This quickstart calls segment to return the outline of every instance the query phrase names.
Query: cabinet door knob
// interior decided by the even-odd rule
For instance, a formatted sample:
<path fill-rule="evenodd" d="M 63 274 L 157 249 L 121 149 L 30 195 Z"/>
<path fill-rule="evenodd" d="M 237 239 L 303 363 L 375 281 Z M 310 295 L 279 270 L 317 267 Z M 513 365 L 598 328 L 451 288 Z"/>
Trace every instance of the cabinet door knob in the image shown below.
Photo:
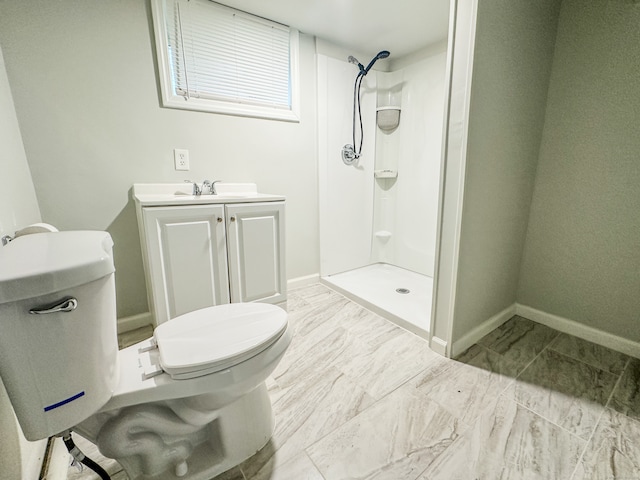
<path fill-rule="evenodd" d="M 230 221 L 233 222 L 235 222 L 236 219 L 235 216 L 231 216 L 233 217 L 230 217 Z"/>
<path fill-rule="evenodd" d="M 217 222 L 220 223 L 223 221 L 222 217 L 217 217 Z"/>

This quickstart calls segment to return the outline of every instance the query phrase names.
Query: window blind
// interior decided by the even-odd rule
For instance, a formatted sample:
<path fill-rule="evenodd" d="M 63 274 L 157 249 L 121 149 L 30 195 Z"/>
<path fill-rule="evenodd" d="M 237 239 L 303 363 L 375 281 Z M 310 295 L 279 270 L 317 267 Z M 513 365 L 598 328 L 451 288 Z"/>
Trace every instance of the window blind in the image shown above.
<path fill-rule="evenodd" d="M 288 27 L 223 6 L 207 0 L 167 0 L 165 15 L 169 60 L 174 93 L 187 99 L 197 98 L 266 106 L 273 108 L 291 109 L 290 51 L 290 33 Z"/>

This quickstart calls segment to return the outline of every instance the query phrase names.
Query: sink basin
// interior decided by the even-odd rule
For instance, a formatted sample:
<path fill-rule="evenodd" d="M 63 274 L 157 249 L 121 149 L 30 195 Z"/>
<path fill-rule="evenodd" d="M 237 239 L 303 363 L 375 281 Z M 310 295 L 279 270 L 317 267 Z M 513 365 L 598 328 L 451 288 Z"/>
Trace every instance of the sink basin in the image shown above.
<path fill-rule="evenodd" d="M 219 182 L 215 184 L 215 189 L 218 195 L 224 196 L 241 197 L 247 197 L 252 196 L 257 194 L 257 185 L 254 183 L 225 183 Z"/>

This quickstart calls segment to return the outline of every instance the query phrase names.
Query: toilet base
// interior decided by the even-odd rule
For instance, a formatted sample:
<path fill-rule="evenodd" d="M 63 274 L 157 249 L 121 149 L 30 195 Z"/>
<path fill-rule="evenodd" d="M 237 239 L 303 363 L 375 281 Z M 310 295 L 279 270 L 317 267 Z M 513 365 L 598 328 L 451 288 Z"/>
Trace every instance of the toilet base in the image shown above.
<path fill-rule="evenodd" d="M 142 478 L 146 480 L 208 480 L 238 465 L 252 456 L 266 444 L 273 433 L 274 423 L 272 409 L 265 382 L 230 404 L 216 410 L 206 410 L 206 396 L 137 405 L 95 415 L 73 429 L 97 445 L 102 454 L 119 462 L 131 480 Z"/>

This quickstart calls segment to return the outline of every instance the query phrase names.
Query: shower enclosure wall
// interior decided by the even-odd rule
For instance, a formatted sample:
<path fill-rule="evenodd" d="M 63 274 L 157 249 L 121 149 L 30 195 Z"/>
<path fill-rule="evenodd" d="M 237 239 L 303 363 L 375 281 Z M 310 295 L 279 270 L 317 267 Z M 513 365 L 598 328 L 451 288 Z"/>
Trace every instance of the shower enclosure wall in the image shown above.
<path fill-rule="evenodd" d="M 392 59 L 390 72 L 372 71 L 363 79 L 361 94 L 364 140 L 361 157 L 352 165 L 344 165 L 341 156 L 341 148 L 352 141 L 353 85 L 358 69 L 344 59 L 318 52 L 319 148 L 321 277 L 323 281 L 418 334 L 427 335 L 430 321 L 432 281 L 435 254 L 445 86 L 446 44 L 442 42 L 406 59 Z M 400 117 L 397 127 L 386 121 L 398 112 Z"/>

